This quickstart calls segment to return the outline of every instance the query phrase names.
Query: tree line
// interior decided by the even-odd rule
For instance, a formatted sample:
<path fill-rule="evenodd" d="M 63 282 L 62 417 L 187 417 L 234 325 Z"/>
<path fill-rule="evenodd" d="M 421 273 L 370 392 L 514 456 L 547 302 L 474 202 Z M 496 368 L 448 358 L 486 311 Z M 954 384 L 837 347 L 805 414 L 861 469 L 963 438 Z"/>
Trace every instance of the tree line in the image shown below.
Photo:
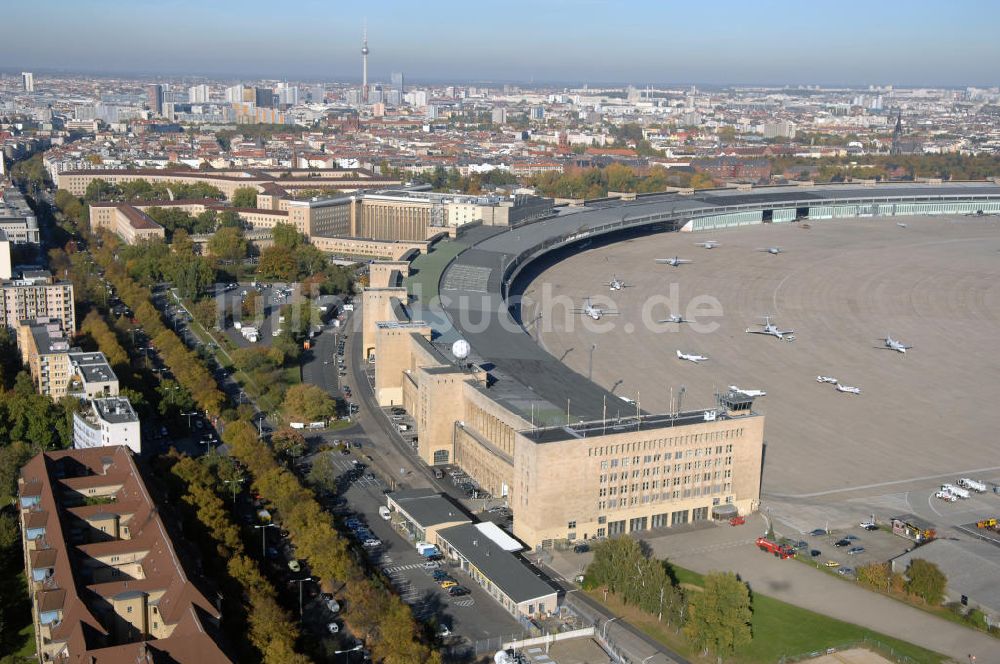
<path fill-rule="evenodd" d="M 276 509 L 296 548 L 297 556 L 307 561 L 313 574 L 340 588 L 339 594 L 348 601 L 343 620 L 354 635 L 370 646 L 374 659 L 389 664 L 409 664 L 413 662 L 440 662 L 440 656 L 420 638 L 421 630 L 404 602 L 390 590 L 383 578 L 366 576 L 364 568 L 352 557 L 345 540 L 333 528 L 330 517 L 316 500 L 313 492 L 302 486 L 297 477 L 278 462 L 270 448 L 259 439 L 252 424 L 245 420 L 227 424 L 223 437 L 233 456 L 245 466 L 252 477 L 253 487 Z"/>
<path fill-rule="evenodd" d="M 568 172 L 549 171 L 533 175 L 528 183 L 544 195 L 560 198 L 592 199 L 607 196 L 609 192 L 646 193 L 664 192 L 669 187 L 674 187 L 702 189 L 716 186 L 710 175 L 703 172 L 695 173 L 688 170 L 666 169 L 658 166 L 650 169 L 644 174 L 624 164 L 613 163 L 603 168 L 588 168 L 574 169 Z"/>
<path fill-rule="evenodd" d="M 179 504 L 181 513 L 185 518 L 185 532 L 195 536 L 188 538 L 200 546 L 203 563 L 222 591 L 223 605 L 223 623 L 232 643 L 240 652 L 240 661 L 252 660 L 268 664 L 305 664 L 311 660 L 297 651 L 296 644 L 300 635 L 297 625 L 279 603 L 275 589 L 261 572 L 257 562 L 248 555 L 239 527 L 233 521 L 231 511 L 220 494 L 225 493 L 224 475 L 238 483 L 239 473 L 231 460 L 207 457 L 200 461 L 172 452 L 156 460 L 157 476 L 165 478 L 174 504 Z"/>
<path fill-rule="evenodd" d="M 748 586 L 731 573 L 713 573 L 705 577 L 704 588 L 686 591 L 679 586 L 673 569 L 667 562 L 651 556 L 648 546 L 626 535 L 599 542 L 594 548 L 594 558 L 585 571 L 584 589 L 605 588 L 625 603 L 657 618 L 682 632 L 693 647 L 706 654 L 711 653 L 720 658 L 732 656 L 751 642 L 752 601 Z"/>

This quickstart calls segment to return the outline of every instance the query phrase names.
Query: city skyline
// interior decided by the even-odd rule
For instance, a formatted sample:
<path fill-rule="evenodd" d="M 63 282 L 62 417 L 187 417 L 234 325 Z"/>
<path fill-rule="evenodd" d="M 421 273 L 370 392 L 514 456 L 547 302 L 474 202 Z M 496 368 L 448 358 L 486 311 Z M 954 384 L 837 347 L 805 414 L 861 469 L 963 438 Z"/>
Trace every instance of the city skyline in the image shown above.
<path fill-rule="evenodd" d="M 765 2 L 748 9 L 732 2 L 710 8 L 676 7 L 640 0 L 621 6 L 600 1 L 547 0 L 539 3 L 512 2 L 502 15 L 450 1 L 437 3 L 433 12 L 409 3 L 388 2 L 376 7 L 359 5 L 334 10 L 315 0 L 300 3 L 294 16 L 263 2 L 198 4 L 185 0 L 161 3 L 130 3 L 127 15 L 116 0 L 100 0 L 85 7 L 59 0 L 52 0 L 45 11 L 47 40 L 19 30 L 0 43 L 0 57 L 12 71 L 276 78 L 360 82 L 362 30 L 367 21 L 370 81 L 387 81 L 390 72 L 403 70 L 411 81 L 479 81 L 566 84 L 838 85 L 989 86 L 998 84 L 992 64 L 1000 59 L 1000 46 L 988 31 L 1000 18 L 1000 5 L 972 1 L 957 3 L 944 14 L 927 2 L 912 3 L 905 8 L 847 2 L 835 13 L 786 2 Z M 12 25 L 37 20 L 38 10 L 18 5 L 9 9 Z M 78 28 L 96 14 L 102 18 L 83 31 Z"/>

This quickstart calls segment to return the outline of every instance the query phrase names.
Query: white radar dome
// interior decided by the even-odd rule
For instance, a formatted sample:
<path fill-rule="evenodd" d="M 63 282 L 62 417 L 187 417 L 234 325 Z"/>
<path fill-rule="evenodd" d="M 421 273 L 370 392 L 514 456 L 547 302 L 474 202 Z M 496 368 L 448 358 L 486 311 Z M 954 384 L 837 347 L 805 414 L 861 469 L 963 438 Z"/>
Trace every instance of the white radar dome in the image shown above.
<path fill-rule="evenodd" d="M 451 351 L 453 355 L 456 359 L 462 360 L 468 357 L 471 349 L 469 343 L 463 339 L 459 339 L 453 343 Z"/>

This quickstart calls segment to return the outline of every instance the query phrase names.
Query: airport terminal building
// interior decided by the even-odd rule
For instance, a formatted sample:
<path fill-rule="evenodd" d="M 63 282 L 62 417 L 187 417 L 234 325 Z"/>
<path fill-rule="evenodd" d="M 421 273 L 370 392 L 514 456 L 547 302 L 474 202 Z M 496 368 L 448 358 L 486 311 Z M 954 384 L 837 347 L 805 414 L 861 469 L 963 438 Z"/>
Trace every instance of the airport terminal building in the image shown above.
<path fill-rule="evenodd" d="M 514 512 L 513 534 L 532 547 L 659 528 L 753 512 L 759 507 L 764 440 L 764 417 L 753 410 L 753 399 L 738 393 L 721 393 L 709 408 L 653 415 L 597 386 L 547 353 L 526 333 L 511 295 L 518 294 L 520 270 L 542 256 L 556 260 L 594 242 L 609 242 L 642 233 L 712 230 L 750 225 L 850 217 L 1000 213 L 1000 186 L 993 182 L 925 183 L 865 183 L 732 189 L 639 196 L 633 201 L 600 201 L 511 227 L 474 227 L 459 235 L 436 262 L 433 250 L 408 261 L 372 265 L 370 286 L 364 292 L 361 336 L 365 355 L 375 363 L 375 394 L 381 406 L 402 406 L 415 418 L 419 456 L 429 465 L 457 464 L 495 497 L 505 499 Z M 456 359 L 449 349 L 460 338 L 472 347 L 467 357 Z"/>

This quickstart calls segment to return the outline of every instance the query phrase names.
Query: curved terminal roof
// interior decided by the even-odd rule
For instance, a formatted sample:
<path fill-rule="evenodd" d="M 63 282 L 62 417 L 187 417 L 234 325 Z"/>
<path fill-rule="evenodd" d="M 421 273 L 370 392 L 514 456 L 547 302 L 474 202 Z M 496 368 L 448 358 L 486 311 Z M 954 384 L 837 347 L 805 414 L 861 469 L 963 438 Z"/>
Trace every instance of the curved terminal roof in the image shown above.
<path fill-rule="evenodd" d="M 458 241 L 466 246 L 441 270 L 439 283 L 440 305 L 418 301 L 413 305 L 449 342 L 459 336 L 469 341 L 474 354 L 470 359 L 486 366 L 494 377 L 490 396 L 539 425 L 602 419 L 606 416 L 635 414 L 641 405 L 628 403 L 575 372 L 542 349 L 517 320 L 516 296 L 508 303 L 508 291 L 526 265 L 555 249 L 587 243 L 593 239 L 623 232 L 649 230 L 676 231 L 693 219 L 740 212 L 833 205 L 865 205 L 868 215 L 881 213 L 878 206 L 897 203 L 1000 202 L 1000 185 L 992 182 L 964 182 L 939 184 L 901 183 L 763 187 L 746 191 L 730 189 L 702 191 L 690 195 L 660 194 L 641 196 L 635 201 L 600 201 L 581 208 L 565 209 L 548 219 L 501 230 L 485 227 L 475 228 Z"/>

